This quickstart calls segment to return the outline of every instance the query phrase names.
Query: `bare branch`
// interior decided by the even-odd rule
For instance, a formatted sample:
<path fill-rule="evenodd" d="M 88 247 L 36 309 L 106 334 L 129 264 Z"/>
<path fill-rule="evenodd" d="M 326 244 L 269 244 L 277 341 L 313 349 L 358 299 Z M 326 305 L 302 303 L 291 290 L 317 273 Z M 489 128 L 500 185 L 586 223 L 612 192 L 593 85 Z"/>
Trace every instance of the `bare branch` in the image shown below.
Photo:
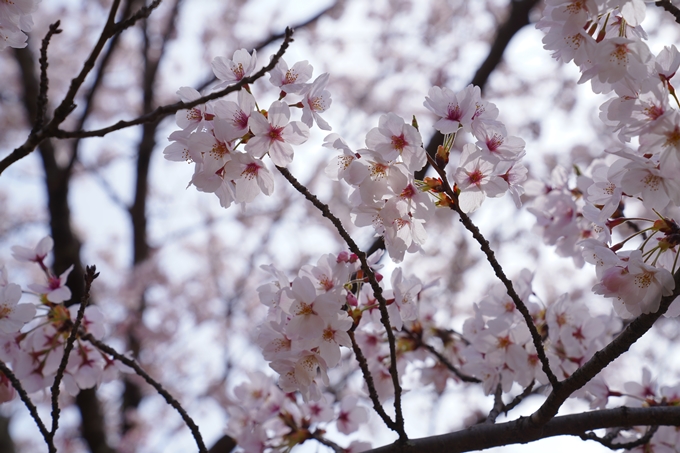
<path fill-rule="evenodd" d="M 218 99 L 223 97 L 230 93 L 238 91 L 245 85 L 251 84 L 273 69 L 281 58 L 293 40 L 292 38 L 293 30 L 288 28 L 286 36 L 279 50 L 272 58 L 270 63 L 251 76 L 245 77 L 235 84 L 213 93 L 208 94 L 190 102 L 179 102 L 159 107 L 149 113 L 132 120 L 126 121 L 120 121 L 111 126 L 105 128 L 89 131 L 66 131 L 58 129 L 54 132 L 53 136 L 57 138 L 69 138 L 102 137 L 114 131 L 141 124 L 157 121 L 180 110 L 190 109 L 194 107 L 212 100 Z M 2 162 L 0 162 L 0 170 L 2 170 Z"/>
<path fill-rule="evenodd" d="M 131 368 L 157 391 L 166 401 L 170 405 L 178 412 L 191 431 L 197 445 L 200 453 L 207 453 L 207 449 L 201 436 L 199 428 L 186 411 L 176 399 L 156 381 L 152 378 L 133 360 L 119 353 L 109 346 L 93 337 L 91 334 L 88 333 L 81 336 L 84 340 L 88 341 L 102 351 Z"/>
<path fill-rule="evenodd" d="M 492 408 L 486 419 L 483 423 L 488 424 L 494 424 L 497 418 L 503 410 L 504 404 L 502 398 L 502 385 L 499 383 L 496 388 L 494 395 L 494 403 Z"/>
<path fill-rule="evenodd" d="M 49 29 L 45 37 L 42 42 L 40 53 L 40 85 L 37 103 L 37 114 L 33 128 L 34 132 L 35 131 L 43 127 L 48 99 L 47 95 L 49 80 L 47 74 L 48 62 L 47 53 L 47 49 L 53 35 L 61 33 L 63 31 L 59 28 L 60 22 L 59 20 L 49 26 Z"/>
<path fill-rule="evenodd" d="M 421 336 L 416 334 L 404 326 L 402 330 L 408 334 L 410 338 L 416 341 L 416 345 L 425 349 L 435 356 L 440 363 L 441 363 L 462 381 L 473 383 L 480 383 L 481 381 L 474 377 L 466 375 L 459 370 L 442 354 L 438 351 L 434 347 L 423 341 Z"/>
<path fill-rule="evenodd" d="M 47 445 L 50 453 L 57 452 L 51 436 L 38 414 L 36 407 L 30 399 L 26 391 L 13 373 L 6 365 L 3 361 L 0 361 L 0 372 L 4 374 L 8 378 L 19 395 L 23 403 L 28 409 Z"/>
<path fill-rule="evenodd" d="M 140 8 L 137 12 L 127 19 L 123 20 L 120 22 L 116 23 L 113 29 L 113 33 L 117 34 L 129 27 L 133 25 L 140 20 L 148 18 L 151 13 L 161 4 L 162 0 L 156 0 L 149 5 Z"/>
<path fill-rule="evenodd" d="M 628 450 L 647 444 L 660 427 L 657 425 L 649 428 L 645 435 L 634 441 L 623 443 L 613 443 L 613 437 L 607 435 L 601 438 L 591 432 L 584 433 L 578 437 L 584 440 L 593 440 L 612 450 L 624 449 Z M 613 434 L 618 434 L 618 430 Z"/>
<path fill-rule="evenodd" d="M 354 325 L 348 334 L 352 343 L 352 347 L 358 362 L 368 389 L 370 399 L 373 404 L 373 407 L 388 428 L 397 431 L 395 424 L 386 413 L 380 402 L 374 382 L 373 378 L 368 367 L 368 363 L 362 351 L 356 341 L 354 330 Z"/>
<path fill-rule="evenodd" d="M 680 9 L 676 6 L 672 4 L 671 0 L 659 0 L 655 2 L 655 5 L 662 8 L 673 15 L 675 18 L 676 22 L 680 23 Z"/>

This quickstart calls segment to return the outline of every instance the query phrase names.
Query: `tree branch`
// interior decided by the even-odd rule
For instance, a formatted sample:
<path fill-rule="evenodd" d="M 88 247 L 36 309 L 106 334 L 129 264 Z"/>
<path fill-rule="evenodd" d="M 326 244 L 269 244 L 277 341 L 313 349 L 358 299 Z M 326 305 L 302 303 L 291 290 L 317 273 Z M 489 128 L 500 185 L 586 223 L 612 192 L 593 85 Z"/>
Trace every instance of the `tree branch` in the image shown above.
<path fill-rule="evenodd" d="M 149 376 L 135 361 L 119 353 L 109 346 L 93 337 L 90 333 L 81 335 L 81 337 L 95 346 L 102 351 L 131 368 L 157 391 L 166 401 L 170 405 L 178 412 L 191 431 L 198 447 L 200 453 L 207 453 L 207 450 L 197 425 L 177 400 L 166 390 L 162 386 L 162 385 Z"/>
<path fill-rule="evenodd" d="M 479 424 L 457 432 L 417 439 L 412 439 L 406 444 L 397 443 L 370 450 L 370 453 L 416 453 L 425 451 L 429 453 L 460 453 L 519 443 L 526 443 L 555 436 L 566 435 L 581 436 L 584 432 L 605 428 L 640 426 L 680 426 L 680 407 L 656 406 L 658 407 L 634 408 L 624 407 L 556 417 L 540 427 L 528 423 L 529 419 L 524 417 L 514 421 L 498 424 Z"/>
<path fill-rule="evenodd" d="M 74 322 L 69 336 L 66 342 L 63 355 L 55 376 L 51 390 L 52 416 L 52 427 L 50 433 L 52 441 L 58 428 L 60 412 L 59 403 L 59 387 L 67 366 L 70 354 L 79 332 L 85 309 L 88 305 L 92 283 L 98 276 L 95 266 L 87 266 L 85 278 L 85 291 L 80 303 L 80 305 L 75 322 Z"/>
<path fill-rule="evenodd" d="M 680 9 L 676 6 L 672 4 L 671 0 L 660 0 L 655 2 L 655 5 L 662 8 L 674 16 L 677 23 L 680 23 Z"/>
<path fill-rule="evenodd" d="M 6 365 L 3 361 L 0 361 L 0 372 L 4 374 L 8 378 L 19 395 L 22 401 L 29 411 L 46 443 L 48 447 L 48 451 L 51 453 L 56 453 L 56 449 L 53 442 L 52 437 L 38 414 L 37 409 L 29 397 L 26 391 L 14 374 Z"/>

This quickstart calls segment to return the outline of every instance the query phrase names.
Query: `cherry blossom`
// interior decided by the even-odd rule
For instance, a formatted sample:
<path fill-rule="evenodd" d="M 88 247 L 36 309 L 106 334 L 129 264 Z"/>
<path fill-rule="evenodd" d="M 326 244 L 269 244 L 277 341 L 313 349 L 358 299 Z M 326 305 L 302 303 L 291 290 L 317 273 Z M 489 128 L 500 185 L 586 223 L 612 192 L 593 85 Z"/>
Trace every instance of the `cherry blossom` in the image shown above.
<path fill-rule="evenodd" d="M 325 89 L 329 78 L 329 73 L 324 73 L 317 78 L 313 83 L 304 87 L 299 93 L 304 96 L 302 103 L 303 111 L 301 121 L 309 127 L 311 127 L 315 121 L 319 128 L 323 130 L 331 130 L 331 126 L 319 115 L 328 109 L 331 103 L 331 95 L 329 91 Z"/>
<path fill-rule="evenodd" d="M 290 121 L 290 109 L 287 104 L 281 101 L 275 101 L 269 108 L 267 118 L 259 112 L 254 112 L 249 119 L 249 126 L 254 136 L 247 143 L 245 148 L 253 157 L 262 158 L 267 152 L 275 165 L 284 167 L 293 161 L 293 149 L 291 145 L 298 145 L 303 143 L 309 138 L 309 130 L 308 126 L 298 121 Z"/>
<path fill-rule="evenodd" d="M 235 51 L 231 60 L 224 57 L 216 57 L 212 62 L 212 66 L 215 76 L 222 82 L 214 87 L 218 89 L 232 84 L 238 82 L 245 77 L 250 76 L 254 70 L 257 63 L 256 52 L 254 49 L 251 55 L 245 48 Z"/>

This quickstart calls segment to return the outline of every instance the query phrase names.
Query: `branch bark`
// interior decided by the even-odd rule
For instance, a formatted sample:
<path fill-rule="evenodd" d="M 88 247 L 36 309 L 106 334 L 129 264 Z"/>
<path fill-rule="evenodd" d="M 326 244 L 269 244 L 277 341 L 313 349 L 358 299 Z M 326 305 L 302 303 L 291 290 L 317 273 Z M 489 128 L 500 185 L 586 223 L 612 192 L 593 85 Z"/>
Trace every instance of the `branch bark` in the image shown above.
<path fill-rule="evenodd" d="M 526 443 L 555 436 L 566 435 L 579 436 L 588 431 L 605 428 L 641 426 L 680 426 L 680 407 L 662 407 L 633 408 L 624 407 L 556 417 L 541 427 L 530 424 L 528 417 L 509 422 L 494 425 L 484 424 L 476 425 L 458 432 L 418 439 L 412 439 L 405 445 L 397 443 L 370 450 L 370 453 L 415 453 L 419 452 L 438 453 L 460 453 L 519 443 Z"/>

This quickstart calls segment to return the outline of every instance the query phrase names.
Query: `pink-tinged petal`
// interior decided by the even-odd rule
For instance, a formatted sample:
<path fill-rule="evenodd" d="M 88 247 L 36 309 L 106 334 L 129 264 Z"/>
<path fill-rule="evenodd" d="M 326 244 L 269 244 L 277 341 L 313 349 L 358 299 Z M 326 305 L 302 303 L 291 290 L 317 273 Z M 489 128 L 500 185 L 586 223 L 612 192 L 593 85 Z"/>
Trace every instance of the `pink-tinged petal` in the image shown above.
<path fill-rule="evenodd" d="M 276 101 L 272 103 L 268 112 L 269 123 L 275 127 L 284 127 L 288 124 L 290 117 L 290 109 L 286 103 L 282 101 Z M 252 132 L 256 133 L 255 131 Z"/>
<path fill-rule="evenodd" d="M 286 142 L 294 145 L 298 145 L 306 142 L 309 137 L 310 133 L 309 127 L 303 123 L 298 121 L 293 121 L 285 127 L 282 132 L 282 136 L 285 141 Z"/>

